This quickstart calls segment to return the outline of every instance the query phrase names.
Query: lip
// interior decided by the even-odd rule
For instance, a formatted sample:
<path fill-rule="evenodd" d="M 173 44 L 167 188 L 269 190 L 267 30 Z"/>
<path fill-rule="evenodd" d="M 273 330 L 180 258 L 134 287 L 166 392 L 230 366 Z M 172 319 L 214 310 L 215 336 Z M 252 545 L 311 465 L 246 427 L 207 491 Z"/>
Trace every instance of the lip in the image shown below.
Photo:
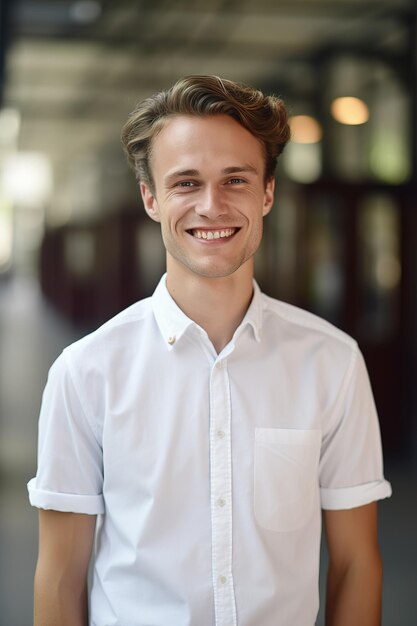
<path fill-rule="evenodd" d="M 187 228 L 187 232 L 198 230 L 207 232 L 212 231 L 220 231 L 224 230 L 235 229 L 236 231 L 240 229 L 241 228 L 235 225 L 220 225 L 218 226 L 214 226 L 208 227 L 206 226 L 202 227 L 198 226 L 194 226 Z"/>

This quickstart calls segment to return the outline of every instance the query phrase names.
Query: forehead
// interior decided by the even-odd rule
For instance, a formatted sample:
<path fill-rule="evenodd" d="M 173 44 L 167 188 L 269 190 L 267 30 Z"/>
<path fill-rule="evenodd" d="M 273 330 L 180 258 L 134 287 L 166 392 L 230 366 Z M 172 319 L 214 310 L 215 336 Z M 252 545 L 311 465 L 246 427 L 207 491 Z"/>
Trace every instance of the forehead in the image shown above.
<path fill-rule="evenodd" d="M 221 168 L 234 165 L 244 161 L 251 164 L 256 168 L 263 168 L 264 160 L 263 146 L 260 141 L 245 128 L 230 116 L 221 114 L 210 116 L 178 115 L 169 117 L 152 141 L 151 160 L 152 168 L 155 174 L 163 173 L 172 166 L 180 166 L 197 168 L 217 165 Z"/>

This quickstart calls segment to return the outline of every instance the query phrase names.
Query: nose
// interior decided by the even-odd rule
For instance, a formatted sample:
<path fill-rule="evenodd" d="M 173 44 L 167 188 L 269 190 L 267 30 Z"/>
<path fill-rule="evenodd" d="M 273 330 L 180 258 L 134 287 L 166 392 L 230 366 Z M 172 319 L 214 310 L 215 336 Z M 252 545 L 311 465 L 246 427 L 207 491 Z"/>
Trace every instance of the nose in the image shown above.
<path fill-rule="evenodd" d="M 212 219 L 218 218 L 219 216 L 223 215 L 227 212 L 227 208 L 224 197 L 222 197 L 221 190 L 214 185 L 207 185 L 201 192 L 198 202 L 196 203 L 195 210 L 198 215 Z"/>

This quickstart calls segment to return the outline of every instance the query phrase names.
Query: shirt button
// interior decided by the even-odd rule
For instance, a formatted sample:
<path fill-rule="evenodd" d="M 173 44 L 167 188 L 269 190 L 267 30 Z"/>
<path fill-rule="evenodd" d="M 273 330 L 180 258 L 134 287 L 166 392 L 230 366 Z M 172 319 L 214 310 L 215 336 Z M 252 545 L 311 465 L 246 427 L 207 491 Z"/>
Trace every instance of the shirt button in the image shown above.
<path fill-rule="evenodd" d="M 220 507 L 224 507 L 226 503 L 224 499 L 223 498 L 219 498 L 217 501 L 217 505 Z"/>
<path fill-rule="evenodd" d="M 171 345 L 175 344 L 176 340 L 176 336 L 175 335 L 168 337 L 168 339 L 167 340 L 169 345 Z"/>
<path fill-rule="evenodd" d="M 219 583 L 223 585 L 227 583 L 227 579 L 224 575 L 220 575 L 222 576 L 219 576 L 218 581 L 219 579 Z"/>
<path fill-rule="evenodd" d="M 222 430 L 217 430 L 216 436 L 220 439 L 224 438 L 225 434 L 226 433 Z"/>

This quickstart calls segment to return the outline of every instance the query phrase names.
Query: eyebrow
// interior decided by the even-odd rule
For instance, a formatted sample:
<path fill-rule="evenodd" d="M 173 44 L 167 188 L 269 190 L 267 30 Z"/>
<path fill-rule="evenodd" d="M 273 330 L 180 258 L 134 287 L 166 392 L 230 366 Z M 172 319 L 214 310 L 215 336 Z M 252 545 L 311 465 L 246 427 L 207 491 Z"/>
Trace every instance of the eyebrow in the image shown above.
<path fill-rule="evenodd" d="M 254 166 L 247 164 L 236 166 L 230 166 L 225 168 L 220 172 L 224 175 L 242 173 L 252 173 L 258 175 L 258 171 Z M 165 179 L 165 183 L 169 183 L 180 177 L 191 176 L 195 177 L 200 176 L 199 170 L 195 169 L 187 169 L 185 170 L 181 170 L 175 171 L 167 175 Z"/>
<path fill-rule="evenodd" d="M 223 175 L 224 174 L 243 173 L 249 173 L 258 174 L 258 171 L 254 166 L 247 164 L 240 166 L 234 166 L 228 167 L 222 170 Z"/>
<path fill-rule="evenodd" d="M 185 170 L 181 170 L 175 171 L 169 174 L 165 177 L 165 182 L 167 183 L 181 177 L 190 176 L 197 176 L 201 173 L 198 170 L 194 169 L 187 169 Z"/>

